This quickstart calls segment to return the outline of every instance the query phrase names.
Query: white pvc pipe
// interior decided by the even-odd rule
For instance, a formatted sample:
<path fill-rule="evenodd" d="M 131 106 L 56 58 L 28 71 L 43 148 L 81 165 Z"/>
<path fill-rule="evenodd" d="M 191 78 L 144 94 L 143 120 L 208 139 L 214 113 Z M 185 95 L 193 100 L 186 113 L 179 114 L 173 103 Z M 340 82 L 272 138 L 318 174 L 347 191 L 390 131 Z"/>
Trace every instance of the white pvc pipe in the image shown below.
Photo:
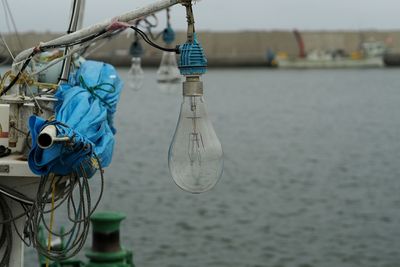
<path fill-rule="evenodd" d="M 39 134 L 37 140 L 38 146 L 43 149 L 45 149 L 49 148 L 56 142 L 66 142 L 70 140 L 69 137 L 57 137 L 57 130 L 55 126 L 53 125 L 47 125 Z"/>
<path fill-rule="evenodd" d="M 189 2 L 192 0 L 160 0 L 152 4 L 137 9 L 126 13 L 116 17 L 108 19 L 106 21 L 99 23 L 93 25 L 82 29 L 70 34 L 64 35 L 53 40 L 47 42 L 41 43 L 41 46 L 58 45 L 72 42 L 92 35 L 100 32 L 104 30 L 115 20 L 122 22 L 127 22 L 152 14 L 170 7 L 179 3 Z M 25 50 L 18 54 L 14 61 L 14 63 L 24 60 L 31 54 L 34 48 L 30 48 Z"/>

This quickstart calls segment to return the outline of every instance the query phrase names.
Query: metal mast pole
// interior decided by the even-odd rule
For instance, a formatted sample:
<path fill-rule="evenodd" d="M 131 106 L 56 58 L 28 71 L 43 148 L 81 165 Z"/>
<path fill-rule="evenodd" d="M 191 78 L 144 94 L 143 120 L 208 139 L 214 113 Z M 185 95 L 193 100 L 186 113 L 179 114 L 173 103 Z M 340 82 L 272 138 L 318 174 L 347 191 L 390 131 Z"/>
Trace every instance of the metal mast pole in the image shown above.
<path fill-rule="evenodd" d="M 81 27 L 82 25 L 84 6 L 84 0 L 73 0 L 71 11 L 70 22 L 67 33 L 68 34 L 75 32 L 78 28 L 78 26 Z M 72 57 L 68 57 L 64 59 L 60 78 L 60 82 L 66 82 L 68 79 L 71 63 Z M 64 51 L 64 55 L 67 55 L 70 50 L 73 47 L 66 47 Z"/>

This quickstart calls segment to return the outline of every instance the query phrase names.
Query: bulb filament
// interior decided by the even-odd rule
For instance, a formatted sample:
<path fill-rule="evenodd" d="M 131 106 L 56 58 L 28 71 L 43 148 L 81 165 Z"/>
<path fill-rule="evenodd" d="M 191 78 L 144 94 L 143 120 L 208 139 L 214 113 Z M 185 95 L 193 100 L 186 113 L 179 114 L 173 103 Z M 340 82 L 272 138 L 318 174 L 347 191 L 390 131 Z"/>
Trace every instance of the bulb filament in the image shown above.
<path fill-rule="evenodd" d="M 204 146 L 202 134 L 197 130 L 197 125 L 198 121 L 201 117 L 197 115 L 196 97 L 192 96 L 190 99 L 190 104 L 192 116 L 186 117 L 192 121 L 192 131 L 189 135 L 188 152 L 190 163 L 192 175 L 199 179 L 202 162 L 201 156 L 201 152 L 204 151 Z"/>

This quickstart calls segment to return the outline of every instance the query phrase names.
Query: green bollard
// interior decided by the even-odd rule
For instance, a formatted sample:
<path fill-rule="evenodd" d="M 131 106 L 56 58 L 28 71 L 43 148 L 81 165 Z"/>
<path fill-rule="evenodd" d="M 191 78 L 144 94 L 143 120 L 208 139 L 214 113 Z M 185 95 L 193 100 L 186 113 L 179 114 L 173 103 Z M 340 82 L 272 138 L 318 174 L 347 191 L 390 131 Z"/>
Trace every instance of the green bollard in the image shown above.
<path fill-rule="evenodd" d="M 91 218 L 93 233 L 92 248 L 85 254 L 88 259 L 89 257 L 89 263 L 84 266 L 88 267 L 134 267 L 132 253 L 120 247 L 120 222 L 126 217 L 123 214 L 114 212 L 102 212 L 94 214 Z"/>

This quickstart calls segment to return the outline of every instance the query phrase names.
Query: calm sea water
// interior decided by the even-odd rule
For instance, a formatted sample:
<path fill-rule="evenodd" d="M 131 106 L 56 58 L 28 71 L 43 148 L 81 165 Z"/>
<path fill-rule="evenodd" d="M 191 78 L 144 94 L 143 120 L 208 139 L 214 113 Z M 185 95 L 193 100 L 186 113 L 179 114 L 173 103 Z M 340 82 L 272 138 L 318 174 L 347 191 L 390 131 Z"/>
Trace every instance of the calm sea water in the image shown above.
<path fill-rule="evenodd" d="M 205 97 L 215 129 L 223 144 L 225 155 L 225 171 L 222 179 L 215 189 L 205 194 L 191 195 L 178 189 L 168 174 L 167 153 L 177 120 L 181 98 L 179 93 L 164 94 L 157 88 L 154 69 L 146 69 L 145 88 L 137 92 L 124 88 L 116 120 L 118 131 L 113 164 L 106 171 L 106 192 L 99 210 L 116 210 L 128 214 L 122 228 L 122 241 L 125 246 L 134 250 L 136 266 L 196 267 L 202 266 L 223 267 L 241 266 L 250 267 L 266 266 L 279 267 L 377 267 L 400 266 L 400 70 L 362 70 L 290 71 L 259 69 L 211 70 L 205 77 Z M 127 69 L 120 69 L 121 76 L 127 78 Z M 32 258 L 33 252 L 27 249 L 27 258 Z"/>

